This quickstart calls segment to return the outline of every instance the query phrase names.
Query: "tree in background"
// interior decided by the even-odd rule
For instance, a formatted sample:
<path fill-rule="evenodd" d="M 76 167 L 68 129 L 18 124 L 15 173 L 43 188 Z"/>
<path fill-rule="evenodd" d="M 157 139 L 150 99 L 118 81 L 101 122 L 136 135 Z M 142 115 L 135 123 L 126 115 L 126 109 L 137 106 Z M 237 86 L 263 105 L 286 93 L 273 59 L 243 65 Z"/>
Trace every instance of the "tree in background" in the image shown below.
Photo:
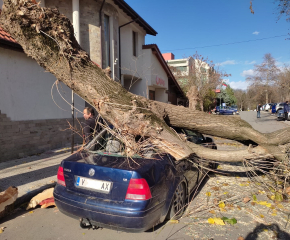
<path fill-rule="evenodd" d="M 279 20 L 284 14 L 286 17 L 286 21 L 290 21 L 290 16 L 289 18 L 290 12 L 290 1 L 288 0 L 276 0 L 277 3 L 278 1 Z"/>
<path fill-rule="evenodd" d="M 223 100 L 221 101 L 223 102 L 228 106 L 235 105 L 237 102 L 237 100 L 234 94 L 234 90 L 228 85 L 227 84 L 225 89 L 221 88 L 220 91 L 222 91 L 218 94 L 218 98 Z"/>
<path fill-rule="evenodd" d="M 238 109 L 245 110 L 247 101 L 247 91 L 239 89 L 235 90 L 234 91 L 234 95 L 237 101 L 237 103 Z"/>
<path fill-rule="evenodd" d="M 189 102 L 188 107 L 193 110 L 204 110 L 209 111 L 211 106 L 213 109 L 216 96 L 214 91 L 222 82 L 223 77 L 229 76 L 229 74 L 223 73 L 216 68 L 212 61 L 208 60 L 197 53 L 192 56 L 193 65 L 189 67 L 188 72 L 178 70 L 174 67 L 170 67 L 182 89 L 187 97 Z"/>
<path fill-rule="evenodd" d="M 205 95 L 203 101 L 203 107 L 204 111 L 208 111 L 208 112 L 212 110 L 215 107 L 216 103 L 216 98 L 217 96 L 215 91 L 211 89 L 208 89 L 208 91 Z"/>
<path fill-rule="evenodd" d="M 269 103 L 269 95 L 270 89 L 277 81 L 278 74 L 280 70 L 279 69 L 276 65 L 276 61 L 270 53 L 266 53 L 263 58 L 263 62 L 259 65 L 255 65 L 254 68 L 254 75 L 252 76 L 247 76 L 246 80 L 250 82 L 250 86 L 255 88 L 259 88 L 263 92 L 260 94 L 264 95 L 263 90 L 265 93 L 265 103 Z"/>
<path fill-rule="evenodd" d="M 290 99 L 290 66 L 284 66 L 281 71 L 278 77 L 278 83 L 280 96 L 281 96 L 284 98 L 279 101 L 288 100 Z"/>

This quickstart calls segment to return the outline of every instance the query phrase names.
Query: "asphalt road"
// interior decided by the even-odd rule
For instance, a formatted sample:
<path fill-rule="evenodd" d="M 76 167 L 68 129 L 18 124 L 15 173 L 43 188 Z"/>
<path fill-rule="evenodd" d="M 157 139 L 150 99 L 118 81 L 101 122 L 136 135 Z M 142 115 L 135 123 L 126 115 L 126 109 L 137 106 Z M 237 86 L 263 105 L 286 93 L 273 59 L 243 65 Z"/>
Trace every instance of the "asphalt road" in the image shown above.
<path fill-rule="evenodd" d="M 169 223 L 163 224 L 159 226 L 152 231 L 141 233 L 127 233 L 115 231 L 107 229 L 90 230 L 80 228 L 78 220 L 73 219 L 66 216 L 59 212 L 58 208 L 51 208 L 45 209 L 37 208 L 31 211 L 27 211 L 23 209 L 19 208 L 14 213 L 7 217 L 0 220 L 0 228 L 4 228 L 3 232 L 0 231 L 0 239 L 15 240 L 21 239 L 34 240 L 66 239 L 75 240 L 83 239 L 122 240 L 128 240 L 132 239 L 145 240 L 151 239 L 158 240 L 178 240 L 201 239 L 237 239 L 239 233 L 234 230 L 231 236 L 230 229 L 237 229 L 237 227 L 231 227 L 227 228 L 225 233 L 219 232 L 219 236 L 213 233 L 209 235 L 208 228 L 208 224 L 206 218 L 200 226 L 193 224 L 199 224 L 194 222 L 196 218 L 191 217 L 183 218 L 179 224 Z M 264 133 L 274 131 L 286 127 L 290 122 L 282 122 L 276 121 L 275 117 L 263 112 L 261 114 L 261 118 L 256 119 L 256 112 L 241 112 L 241 118 L 247 121 L 256 129 Z M 211 191 L 212 186 L 207 190 L 208 185 L 212 184 L 211 181 L 218 182 L 212 177 L 211 180 L 205 183 L 201 190 L 206 192 Z M 243 233 L 251 232 L 255 226 L 250 224 L 247 226 L 242 226 Z M 200 193 L 196 198 L 200 202 L 205 198 L 205 193 Z M 221 226 L 217 226 L 216 230 L 212 229 L 215 233 L 221 230 Z M 233 195 L 238 194 L 239 188 L 234 191 Z M 191 208 L 197 202 L 193 201 Z M 224 234 L 228 234 L 226 238 Z M 225 191 L 230 192 L 230 189 Z"/>
<path fill-rule="evenodd" d="M 280 129 L 284 128 L 290 125 L 290 121 L 284 122 L 286 121 L 277 121 L 277 119 L 275 115 L 271 115 L 269 112 L 261 111 L 261 118 L 257 118 L 257 115 L 256 111 L 243 111 L 245 112 L 240 112 L 240 118 L 248 122 L 253 128 L 263 133 L 266 133 L 273 132 Z"/>

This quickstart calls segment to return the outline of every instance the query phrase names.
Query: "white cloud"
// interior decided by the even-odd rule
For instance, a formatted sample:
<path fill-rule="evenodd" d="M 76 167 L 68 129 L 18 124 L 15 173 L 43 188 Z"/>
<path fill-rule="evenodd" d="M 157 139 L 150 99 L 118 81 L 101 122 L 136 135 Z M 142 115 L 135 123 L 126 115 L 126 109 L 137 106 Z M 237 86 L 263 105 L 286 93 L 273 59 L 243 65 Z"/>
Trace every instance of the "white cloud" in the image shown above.
<path fill-rule="evenodd" d="M 256 61 L 250 61 L 252 62 L 246 61 L 245 62 L 246 65 L 251 65 L 256 64 Z"/>
<path fill-rule="evenodd" d="M 244 70 L 240 75 L 244 77 L 249 76 L 253 76 L 254 74 L 254 70 L 252 69 L 248 69 L 250 70 Z"/>
<path fill-rule="evenodd" d="M 256 31 L 251 34 L 257 35 L 261 32 Z"/>
<path fill-rule="evenodd" d="M 246 90 L 249 84 L 248 82 L 244 81 L 237 81 L 239 82 L 230 81 L 229 83 L 231 88 L 235 89 L 239 89 Z"/>
<path fill-rule="evenodd" d="M 229 60 L 219 63 L 215 64 L 218 66 L 230 65 L 234 65 L 237 64 L 235 60 Z"/>

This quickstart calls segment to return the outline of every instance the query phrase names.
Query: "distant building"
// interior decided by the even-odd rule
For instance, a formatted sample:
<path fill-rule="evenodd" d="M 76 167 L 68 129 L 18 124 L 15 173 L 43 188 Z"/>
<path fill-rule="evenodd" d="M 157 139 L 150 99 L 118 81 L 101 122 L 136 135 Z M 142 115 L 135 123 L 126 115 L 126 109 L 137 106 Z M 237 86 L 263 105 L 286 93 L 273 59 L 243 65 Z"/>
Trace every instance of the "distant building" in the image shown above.
<path fill-rule="evenodd" d="M 182 87 L 187 84 L 188 81 L 190 77 L 196 78 L 195 79 L 195 80 L 197 88 L 199 88 L 203 83 L 208 81 L 209 77 L 209 73 L 214 69 L 207 64 L 207 63 L 197 59 L 194 59 L 191 57 L 186 58 L 182 59 L 174 59 L 174 54 L 170 53 L 163 53 L 164 58 L 166 59 L 167 63 L 171 68 L 171 70 L 177 79 L 177 80 L 181 87 Z"/>

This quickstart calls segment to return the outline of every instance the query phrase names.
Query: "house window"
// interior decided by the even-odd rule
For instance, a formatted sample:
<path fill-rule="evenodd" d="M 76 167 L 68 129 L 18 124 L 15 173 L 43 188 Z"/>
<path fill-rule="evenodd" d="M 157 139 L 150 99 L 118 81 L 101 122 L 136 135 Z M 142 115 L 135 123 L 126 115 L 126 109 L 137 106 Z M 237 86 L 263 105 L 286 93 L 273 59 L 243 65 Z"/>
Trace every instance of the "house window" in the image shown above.
<path fill-rule="evenodd" d="M 133 56 L 137 57 L 137 45 L 138 37 L 137 32 L 135 32 L 133 31 L 132 39 L 133 47 Z"/>
<path fill-rule="evenodd" d="M 110 21 L 109 21 L 110 19 L 108 15 L 104 15 L 104 47 L 104 60 L 105 64 L 104 68 L 110 66 Z"/>
<path fill-rule="evenodd" d="M 151 100 L 155 100 L 155 91 L 149 90 L 149 99 Z"/>
<path fill-rule="evenodd" d="M 167 62 L 169 65 L 174 64 L 182 64 L 187 62 L 185 61 L 170 61 L 172 62 Z"/>

